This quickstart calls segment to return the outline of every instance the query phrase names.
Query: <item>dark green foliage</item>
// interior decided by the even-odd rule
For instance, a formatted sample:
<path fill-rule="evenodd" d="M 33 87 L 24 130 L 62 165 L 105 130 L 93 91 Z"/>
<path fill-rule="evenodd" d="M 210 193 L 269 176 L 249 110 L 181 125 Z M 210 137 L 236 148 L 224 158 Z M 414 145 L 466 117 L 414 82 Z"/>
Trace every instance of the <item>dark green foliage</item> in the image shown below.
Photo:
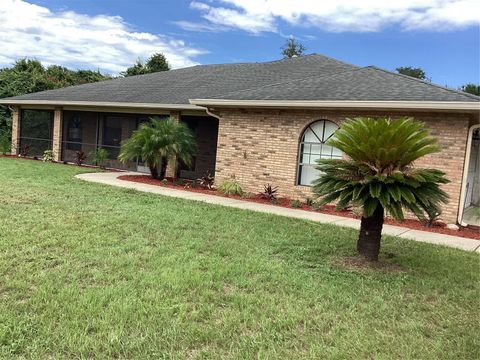
<path fill-rule="evenodd" d="M 472 83 L 468 83 L 470 84 L 463 85 L 461 88 L 462 91 L 475 95 L 480 96 L 480 85 L 479 85 Z"/>
<path fill-rule="evenodd" d="M 290 204 L 292 208 L 301 208 L 302 204 L 300 200 L 296 199 L 298 200 L 292 200 Z"/>
<path fill-rule="evenodd" d="M 197 180 L 198 184 L 204 189 L 212 190 L 214 186 L 214 177 L 209 173 L 206 174 L 206 175 L 198 179 Z"/>
<path fill-rule="evenodd" d="M 404 220 L 404 209 L 410 210 L 424 223 L 431 213 L 440 213 L 440 205 L 448 200 L 447 195 L 439 186 L 448 183 L 443 172 L 435 169 L 422 169 L 414 167 L 413 162 L 422 157 L 439 151 L 436 139 L 429 136 L 424 124 L 409 118 L 403 118 L 393 121 L 389 119 L 358 118 L 347 120 L 329 141 L 328 145 L 336 147 L 345 153 L 347 159 L 323 159 L 318 162 L 318 169 L 323 175 L 314 182 L 313 190 L 321 199 L 322 204 L 337 202 L 337 209 L 343 209 L 350 205 L 363 208 L 357 251 L 369 261 L 378 261 L 381 236 L 385 210 L 397 220 Z"/>
<path fill-rule="evenodd" d="M 160 53 L 153 54 L 144 64 L 139 58 L 134 65 L 120 74 L 126 77 L 151 73 L 170 70 L 170 66 L 165 56 Z"/>
<path fill-rule="evenodd" d="M 11 152 L 11 143 L 10 134 L 5 128 L 4 130 L 0 129 L 0 154 L 4 155 Z"/>
<path fill-rule="evenodd" d="M 243 196 L 244 192 L 240 184 L 238 183 L 234 177 L 231 178 L 233 179 L 224 181 L 218 186 L 218 191 L 223 194 L 229 196 L 234 195 Z"/>
<path fill-rule="evenodd" d="M 288 38 L 282 48 L 281 47 L 283 57 L 286 58 L 290 58 L 304 55 L 306 49 L 305 46 L 293 38 Z"/>
<path fill-rule="evenodd" d="M 401 74 L 416 78 L 423 80 L 427 80 L 426 74 L 424 70 L 420 68 L 416 68 L 408 66 L 409 67 L 400 67 L 396 68 L 396 71 Z"/>
<path fill-rule="evenodd" d="M 107 150 L 103 148 L 98 148 L 90 154 L 91 157 L 95 164 L 101 168 L 105 168 L 105 163 L 108 158 L 109 154 Z"/>
<path fill-rule="evenodd" d="M 75 163 L 77 166 L 81 166 L 84 162 L 86 159 L 86 154 L 82 151 L 76 151 L 75 156 Z"/>
<path fill-rule="evenodd" d="M 98 71 L 84 70 L 74 71 L 58 65 L 52 65 L 45 68 L 40 61 L 33 59 L 20 59 L 12 67 L 0 69 L 0 98 L 16 96 L 46 90 L 87 83 L 100 81 L 110 79 L 110 76 L 102 74 Z M 8 107 L 0 106 L 0 131 L 5 129 L 10 133 L 11 123 L 11 114 Z"/>
<path fill-rule="evenodd" d="M 28 145 L 24 145 L 20 147 L 20 151 L 19 153 L 20 157 L 28 157 L 30 151 L 30 147 Z"/>
<path fill-rule="evenodd" d="M 276 187 L 272 187 L 271 184 L 266 184 L 268 185 L 264 185 L 264 190 L 263 192 L 259 194 L 262 198 L 272 201 L 277 199 L 277 194 L 278 188 Z"/>
<path fill-rule="evenodd" d="M 175 158 L 187 165 L 191 164 L 193 157 L 196 153 L 197 149 L 196 141 L 193 134 L 186 124 L 176 122 L 172 119 L 161 119 L 157 117 L 152 117 L 149 123 L 144 123 L 132 134 L 131 138 L 123 142 L 119 156 L 120 161 L 125 162 L 133 160 L 137 157 L 141 157 L 150 170 L 152 177 L 157 178 L 164 179 L 168 162 Z"/>
<path fill-rule="evenodd" d="M 427 207 L 426 210 L 427 216 L 428 216 L 425 222 L 425 223 L 427 227 L 432 227 L 434 226 L 436 221 L 438 221 L 442 213 L 441 209 L 439 209 L 436 207 Z"/>
<path fill-rule="evenodd" d="M 426 219 L 427 210 L 435 209 L 439 211 L 440 203 L 446 203 L 448 198 L 446 193 L 440 189 L 440 184 L 449 183 L 442 172 L 435 169 L 420 169 L 413 166 L 414 161 L 426 155 L 440 151 L 436 139 L 429 136 L 423 124 L 407 117 L 393 121 L 388 119 L 356 118 L 345 122 L 328 144 L 342 150 L 349 158 L 338 160 L 320 160 L 318 168 L 323 174 L 314 184 L 313 190 L 322 197 L 322 204 L 338 201 L 337 208 L 342 209 L 349 205 L 362 206 L 364 218 L 371 216 L 379 204 L 398 220 L 404 219 L 404 209 L 409 209 L 422 220 Z"/>

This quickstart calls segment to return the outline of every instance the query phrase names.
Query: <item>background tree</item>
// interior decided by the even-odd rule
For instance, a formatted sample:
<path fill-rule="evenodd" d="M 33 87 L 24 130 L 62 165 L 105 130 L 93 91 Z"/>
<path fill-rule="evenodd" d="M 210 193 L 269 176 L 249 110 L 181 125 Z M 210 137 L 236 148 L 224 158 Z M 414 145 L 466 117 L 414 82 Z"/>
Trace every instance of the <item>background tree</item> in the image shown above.
<path fill-rule="evenodd" d="M 461 86 L 460 90 L 475 95 L 480 96 L 480 85 L 477 85 L 473 83 L 469 83 L 462 86 Z"/>
<path fill-rule="evenodd" d="M 304 55 L 306 49 L 304 45 L 300 43 L 292 37 L 288 39 L 287 39 L 285 43 L 281 48 L 282 52 L 281 52 L 285 59 L 286 58 L 291 58 L 296 56 L 300 56 Z"/>
<path fill-rule="evenodd" d="M 416 68 L 407 66 L 409 67 L 397 67 L 396 70 L 399 73 L 405 75 L 423 80 L 427 80 L 426 74 L 424 70 L 420 68 Z"/>
<path fill-rule="evenodd" d="M 145 74 L 157 72 L 170 70 L 170 66 L 165 56 L 160 53 L 153 54 L 144 64 L 139 58 L 137 61 L 132 67 L 130 67 L 125 71 L 120 74 L 126 77 Z"/>
<path fill-rule="evenodd" d="M 130 161 L 138 157 L 142 159 L 149 168 L 152 178 L 162 180 L 165 178 L 167 166 L 170 160 L 177 159 L 188 165 L 190 165 L 197 150 L 196 141 L 193 134 L 186 124 L 176 122 L 171 119 L 162 119 L 155 117 L 150 119 L 150 123 L 140 125 L 139 129 L 134 132 L 131 137 L 122 144 L 119 156 L 120 161 L 125 162 Z"/>
<path fill-rule="evenodd" d="M 22 59 L 15 62 L 12 67 L 0 69 L 0 98 L 15 96 L 46 90 L 87 83 L 111 79 L 110 76 L 102 74 L 98 71 L 86 70 L 82 70 L 74 71 L 58 65 L 52 65 L 45 68 L 40 61 L 33 59 Z M 0 106 L 0 133 L 10 136 L 11 126 L 11 113 L 8 107 L 4 106 Z"/>
<path fill-rule="evenodd" d="M 423 169 L 414 167 L 414 161 L 426 155 L 440 151 L 436 139 L 429 136 L 424 124 L 405 117 L 394 121 L 387 119 L 356 118 L 347 120 L 327 143 L 343 151 L 347 157 L 346 159 L 323 159 L 318 162 L 318 169 L 323 174 L 314 182 L 313 191 L 320 197 L 323 204 L 337 201 L 337 208 L 342 209 L 349 205 L 358 206 L 363 209 L 360 232 L 357 244 L 357 252 L 366 259 L 372 261 L 378 261 L 385 211 L 398 220 L 404 220 L 403 208 L 410 210 L 421 220 L 426 220 L 429 214 L 439 213 L 441 203 L 446 203 L 448 199 L 447 194 L 440 188 L 440 184 L 449 183 L 442 172 L 435 169 Z"/>

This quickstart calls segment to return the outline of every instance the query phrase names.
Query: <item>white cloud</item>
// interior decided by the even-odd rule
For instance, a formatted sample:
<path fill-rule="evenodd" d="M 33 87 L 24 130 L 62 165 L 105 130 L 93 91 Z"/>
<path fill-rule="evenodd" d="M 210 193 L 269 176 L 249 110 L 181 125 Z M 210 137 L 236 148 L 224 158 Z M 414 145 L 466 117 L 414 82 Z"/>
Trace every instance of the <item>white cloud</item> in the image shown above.
<path fill-rule="evenodd" d="M 97 15 L 93 16 L 81 14 L 72 11 L 58 12 L 52 12 L 48 8 L 36 5 L 20 0 L 0 0 L 0 66 L 6 66 L 23 57 L 36 58 L 47 64 L 58 64 L 75 68 L 93 68 L 112 73 L 117 73 L 124 70 L 135 62 L 137 58 L 147 59 L 154 52 L 163 52 L 174 69 L 197 64 L 192 58 L 206 51 L 186 45 L 182 40 L 162 35 L 134 31 L 120 16 Z"/>
<path fill-rule="evenodd" d="M 447 31 L 480 24 L 480 0 L 306 0 L 211 0 L 208 4 L 200 1 L 191 1 L 191 8 L 200 11 L 204 19 L 216 26 L 221 26 L 231 29 L 240 29 L 254 34 L 262 32 L 278 32 L 281 20 L 293 26 L 304 27 L 316 27 L 326 31 L 335 32 L 376 32 L 388 27 L 395 27 L 406 31 L 414 30 Z"/>

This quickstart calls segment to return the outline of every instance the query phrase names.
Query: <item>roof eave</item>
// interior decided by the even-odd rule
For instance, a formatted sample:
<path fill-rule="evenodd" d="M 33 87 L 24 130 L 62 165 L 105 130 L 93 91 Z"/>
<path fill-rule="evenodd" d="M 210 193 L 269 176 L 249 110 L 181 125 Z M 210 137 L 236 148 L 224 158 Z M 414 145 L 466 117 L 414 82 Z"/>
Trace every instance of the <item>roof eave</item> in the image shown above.
<path fill-rule="evenodd" d="M 204 107 L 227 107 L 231 108 L 236 107 L 247 108 L 245 107 L 264 108 L 288 108 L 311 109 L 377 109 L 400 110 L 445 111 L 455 111 L 476 112 L 480 111 L 480 102 L 442 101 L 338 101 L 320 101 L 314 100 L 310 101 L 304 100 L 238 100 L 216 99 L 190 99 L 191 104 Z"/>
<path fill-rule="evenodd" d="M 4 105 L 35 106 L 44 106 L 61 107 L 66 106 L 87 107 L 106 107 L 123 109 L 121 108 L 154 109 L 177 110 L 204 110 L 203 107 L 192 104 L 171 104 L 149 103 L 112 102 L 101 102 L 83 101 L 39 100 L 26 100 L 4 99 L 0 99 L 0 104 Z"/>

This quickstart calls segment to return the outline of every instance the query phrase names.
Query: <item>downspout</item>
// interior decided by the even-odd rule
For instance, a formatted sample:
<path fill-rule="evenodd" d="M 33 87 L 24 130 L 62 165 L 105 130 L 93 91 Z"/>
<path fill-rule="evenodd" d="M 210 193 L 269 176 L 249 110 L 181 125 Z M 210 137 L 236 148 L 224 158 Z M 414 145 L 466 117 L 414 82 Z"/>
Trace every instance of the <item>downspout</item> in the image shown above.
<path fill-rule="evenodd" d="M 207 114 L 217 119 L 218 119 L 217 138 L 217 147 L 215 151 L 215 172 L 214 176 L 216 177 L 217 161 L 217 157 L 218 147 L 220 132 L 220 123 L 221 121 L 220 116 L 213 113 L 212 113 L 208 107 L 206 107 L 205 110 Z"/>
<path fill-rule="evenodd" d="M 205 110 L 207 114 L 218 119 L 220 122 L 220 116 L 213 113 L 211 111 L 207 106 L 205 109 Z"/>

